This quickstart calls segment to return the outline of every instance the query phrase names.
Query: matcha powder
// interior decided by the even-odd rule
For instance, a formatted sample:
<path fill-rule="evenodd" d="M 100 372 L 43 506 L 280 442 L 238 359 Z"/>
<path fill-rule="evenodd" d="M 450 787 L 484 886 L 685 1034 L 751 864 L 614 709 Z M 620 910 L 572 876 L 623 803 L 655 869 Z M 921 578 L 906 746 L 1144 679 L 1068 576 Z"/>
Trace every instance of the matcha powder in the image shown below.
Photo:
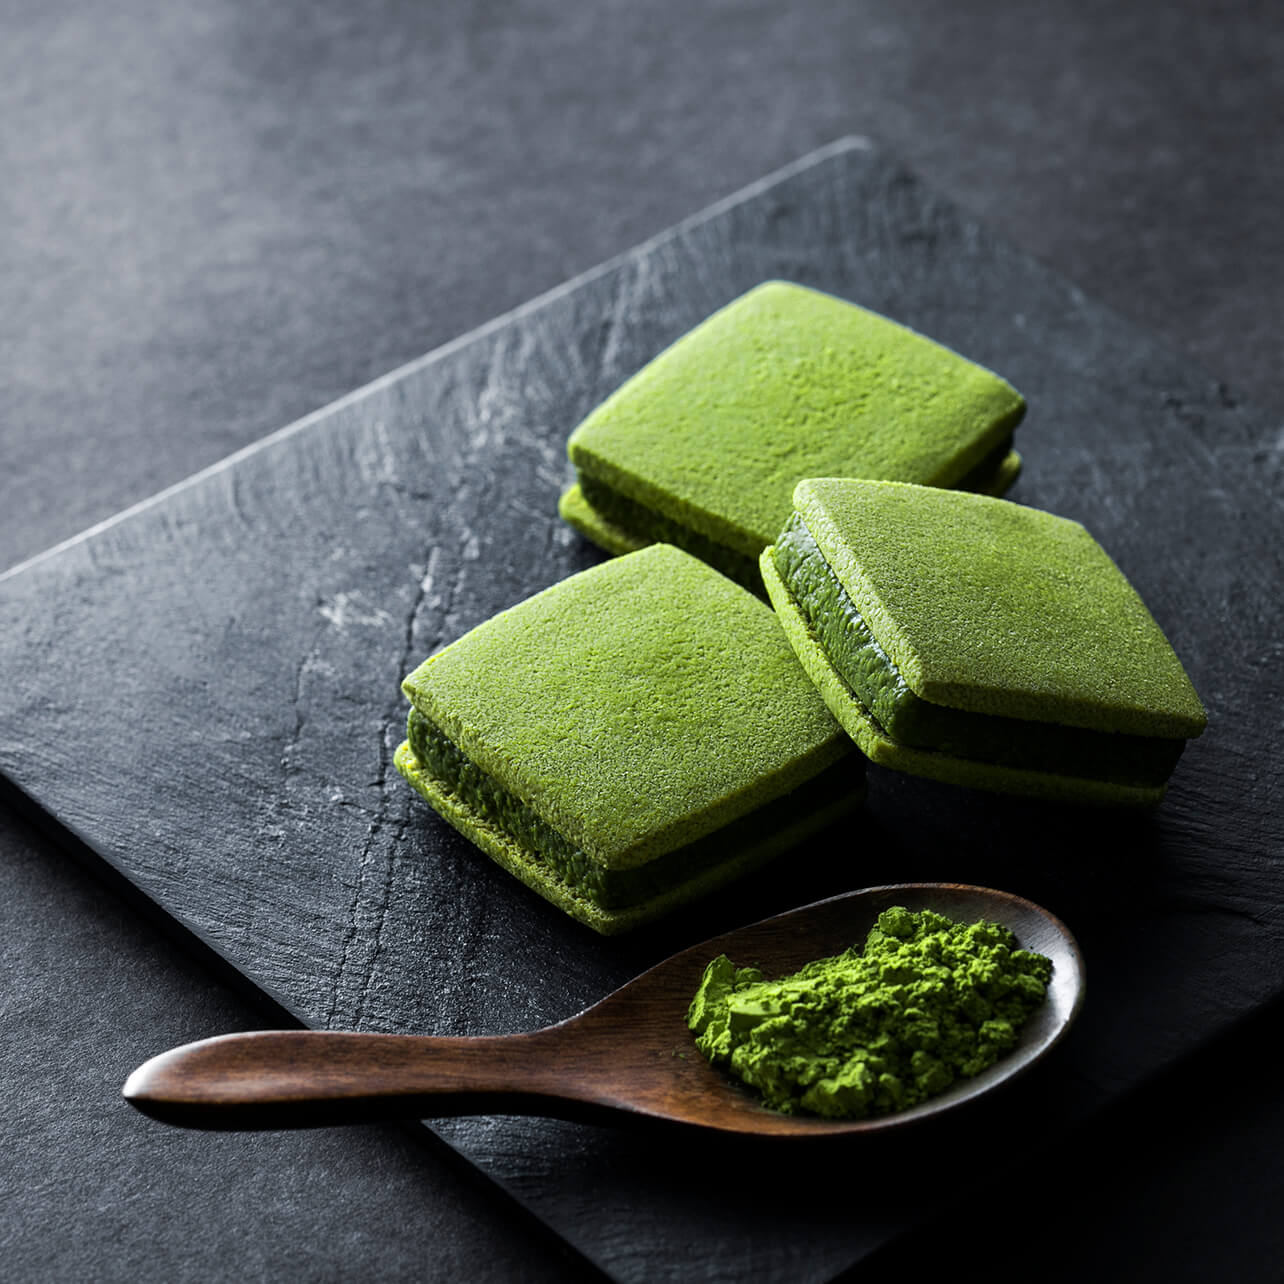
<path fill-rule="evenodd" d="M 687 1015 L 699 1050 L 761 1093 L 766 1104 L 784 1112 L 806 1111 L 830 1117 L 858 1118 L 906 1109 L 946 1089 L 958 1079 L 975 1076 L 1015 1046 L 1020 1028 L 1045 997 L 1053 965 L 1047 957 L 1019 948 L 1010 930 L 993 922 L 961 924 L 928 910 L 917 912 L 894 906 L 881 913 L 864 946 L 812 962 L 787 978 L 769 981 L 754 967 L 736 968 L 724 954 L 710 962 Z"/>

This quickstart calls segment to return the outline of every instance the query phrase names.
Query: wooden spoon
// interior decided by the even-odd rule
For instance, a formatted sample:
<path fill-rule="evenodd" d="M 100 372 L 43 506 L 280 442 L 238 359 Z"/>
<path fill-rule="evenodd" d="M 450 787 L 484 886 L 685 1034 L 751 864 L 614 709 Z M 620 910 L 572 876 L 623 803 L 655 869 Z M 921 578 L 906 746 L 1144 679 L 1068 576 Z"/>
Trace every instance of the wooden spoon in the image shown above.
<path fill-rule="evenodd" d="M 878 1131 L 939 1113 L 1008 1081 L 1048 1052 L 1064 1035 L 1083 1003 L 1083 970 L 1077 943 L 1057 918 L 1030 902 L 1008 893 L 956 884 L 904 884 L 872 888 L 824 900 L 716 937 L 672 956 L 572 1019 L 534 1032 L 492 1037 L 450 1037 L 302 1031 L 232 1034 L 185 1045 L 147 1061 L 127 1079 L 123 1096 L 141 1111 L 164 1122 L 206 1129 L 281 1128 L 463 1114 L 532 1114 L 601 1122 L 641 1119 L 676 1122 L 724 1133 L 809 1137 Z M 1046 1002 L 1025 1025 L 1017 1048 L 993 1067 L 914 1108 L 873 1119 L 840 1121 L 770 1111 L 745 1087 L 706 1061 L 695 1047 L 686 1023 L 686 1011 L 709 960 L 725 952 L 737 966 L 758 965 L 770 979 L 861 942 L 881 911 L 891 905 L 934 910 L 958 921 L 994 920 L 1011 928 L 1022 946 L 1050 956 L 1055 966 Z"/>

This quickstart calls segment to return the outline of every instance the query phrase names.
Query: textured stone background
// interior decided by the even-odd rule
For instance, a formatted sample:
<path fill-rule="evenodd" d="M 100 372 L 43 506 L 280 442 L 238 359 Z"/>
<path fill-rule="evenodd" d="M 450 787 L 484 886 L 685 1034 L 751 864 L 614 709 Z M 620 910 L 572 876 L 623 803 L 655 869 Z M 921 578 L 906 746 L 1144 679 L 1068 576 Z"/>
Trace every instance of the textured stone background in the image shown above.
<path fill-rule="evenodd" d="M 0 564 L 6 567 L 615 252 L 834 136 L 868 132 L 936 185 L 1105 302 L 1159 333 L 1261 405 L 1284 405 L 1276 323 L 1281 280 L 1279 67 L 1284 36 L 1265 6 L 1083 5 L 834 4 L 678 6 L 414 5 L 46 5 L 36 14 L 15 3 L 0 8 L 0 290 Z M 559 1249 L 437 1152 L 392 1129 L 214 1139 L 158 1129 L 121 1110 L 113 1097 L 139 1043 L 169 1044 L 262 1019 L 7 811 L 0 824 L 7 893 L 0 908 L 4 962 L 0 1269 L 18 1278 L 422 1277 L 563 1278 L 574 1271 Z M 1056 1271 L 1132 1278 L 1265 1277 L 1278 1251 L 1284 1109 L 1263 1063 L 1273 1013 L 1092 1131 L 1072 1153 L 1092 1174 L 1089 1190 L 1058 1176 L 1033 1208 Z"/>

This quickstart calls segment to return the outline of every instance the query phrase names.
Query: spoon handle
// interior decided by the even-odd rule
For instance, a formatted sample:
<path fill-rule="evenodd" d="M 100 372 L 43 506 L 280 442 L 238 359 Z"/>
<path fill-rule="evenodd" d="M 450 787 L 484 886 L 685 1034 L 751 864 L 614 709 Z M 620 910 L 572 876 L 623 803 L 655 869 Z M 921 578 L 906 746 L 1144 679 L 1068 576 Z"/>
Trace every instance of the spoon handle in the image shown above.
<path fill-rule="evenodd" d="M 275 1031 L 225 1035 L 178 1047 L 144 1062 L 126 1081 L 122 1094 L 138 1110 L 163 1122 L 204 1129 L 271 1129 L 332 1125 L 395 1118 L 416 1118 L 475 1113 L 536 1113 L 576 1118 L 600 1117 L 604 1103 L 577 1101 L 573 1076 L 568 1082 L 568 1063 L 558 1056 L 558 1039 L 547 1030 L 509 1036 L 451 1038 L 339 1032 Z"/>

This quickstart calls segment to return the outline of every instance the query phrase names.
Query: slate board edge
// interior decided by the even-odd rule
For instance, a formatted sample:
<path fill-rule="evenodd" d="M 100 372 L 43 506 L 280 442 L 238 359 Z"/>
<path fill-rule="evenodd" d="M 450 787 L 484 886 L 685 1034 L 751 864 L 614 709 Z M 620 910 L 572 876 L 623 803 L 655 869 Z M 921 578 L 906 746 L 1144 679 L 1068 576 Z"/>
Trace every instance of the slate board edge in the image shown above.
<path fill-rule="evenodd" d="M 0 573 L 0 585 L 61 554 L 274 446 L 334 414 L 444 359 L 637 257 L 767 190 L 795 174 L 849 152 L 874 152 L 874 144 L 862 135 L 847 135 L 763 176 L 637 244 L 311 412 Z M 321 1028 L 301 1018 L 287 998 L 263 980 L 250 977 L 224 956 L 194 923 L 155 900 L 71 822 L 57 819 L 15 782 L 0 776 L 0 793 L 59 843 L 62 849 L 205 965 L 275 1018 L 283 1014 L 305 1028 Z M 609 1270 L 528 1206 L 522 1197 L 431 1127 L 431 1121 L 420 1121 L 416 1128 L 436 1149 L 519 1211 L 522 1218 L 609 1279 Z"/>
<path fill-rule="evenodd" d="M 763 176 L 637 244 L 429 351 L 250 443 L 190 475 L 121 510 L 0 573 L 1 583 L 184 491 L 289 438 L 338 411 L 401 381 L 407 375 L 427 368 L 544 306 L 680 235 L 688 229 L 712 219 L 799 172 L 848 152 L 875 152 L 873 141 L 863 135 L 847 135 Z"/>
<path fill-rule="evenodd" d="M 848 152 L 875 150 L 867 139 L 852 136 L 823 147 L 745 187 L 629 249 L 414 360 L 407 363 L 176 483 L 0 574 L 0 582 L 165 501 L 169 497 L 226 470 L 258 452 L 270 448 L 315 423 L 395 383 L 407 375 L 426 368 L 604 274 L 756 195 L 798 172 Z M 116 876 L 128 879 L 118 867 L 77 833 L 74 825 L 55 819 L 35 802 L 27 799 L 54 830 L 61 830 L 73 839 L 73 845 L 96 857 Z M 139 889 L 139 894 L 163 918 L 168 919 L 210 951 L 218 953 L 202 934 Z M 292 1010 L 267 984 L 245 977 L 245 984 L 288 1013 Z M 461 1160 L 519 1205 L 520 1198 L 461 1155 Z M 1040 264 L 1039 270 L 1081 298 L 1080 292 L 1057 274 Z M 1126 318 L 1120 318 L 1123 324 L 1141 334 L 1146 333 Z M 1109 311 L 1094 299 L 1092 307 Z M 1220 382 L 1207 376 L 1213 386 Z"/>
<path fill-rule="evenodd" d="M 624 263 L 739 204 L 795 174 L 848 152 L 881 152 L 867 135 L 852 134 L 843 136 L 754 181 L 625 250 L 414 359 L 392 369 L 361 386 L 211 463 L 211 464 L 0 572 L 0 584 L 128 519 L 290 437 L 339 410 L 356 403 L 437 362 L 609 272 Z M 1179 356 L 1199 376 L 1218 388 L 1227 386 L 1207 368 L 1167 341 L 1159 340 L 1168 351 Z M 1046 265 L 1023 247 L 1015 247 L 1053 280 L 1060 282 L 1078 300 L 1084 295 L 1067 277 Z M 1139 334 L 1149 332 L 1126 315 L 1093 298 L 1092 304 Z M 1260 443 L 1262 452 L 1284 456 L 1284 425 L 1273 441 Z M 1236 408 L 1250 413 L 1262 410 L 1236 395 Z M 982 225 L 984 221 L 954 197 L 946 198 Z M 1268 489 L 1263 486 L 1264 498 L 1272 498 Z"/>
<path fill-rule="evenodd" d="M 270 987 L 250 978 L 176 914 L 161 905 L 75 831 L 75 827 L 57 819 L 33 799 L 0 774 L 0 799 L 51 839 L 64 854 L 209 973 L 282 1028 L 318 1028 L 303 1021 Z M 462 1180 L 474 1183 L 500 1201 L 537 1236 L 599 1272 L 602 1268 L 502 1183 L 433 1128 L 430 1121 L 407 1121 L 392 1122 L 446 1161 Z"/>

